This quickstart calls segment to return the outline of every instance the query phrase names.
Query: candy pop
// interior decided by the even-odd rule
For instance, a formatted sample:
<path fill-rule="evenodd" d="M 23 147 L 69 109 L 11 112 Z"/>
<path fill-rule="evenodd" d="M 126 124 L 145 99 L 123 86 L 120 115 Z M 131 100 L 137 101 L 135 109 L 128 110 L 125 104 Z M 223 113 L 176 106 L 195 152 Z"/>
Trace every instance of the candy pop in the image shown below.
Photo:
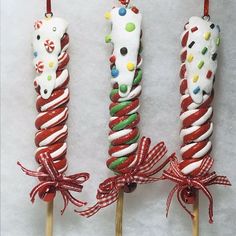
<path fill-rule="evenodd" d="M 169 196 L 167 204 L 167 211 L 172 198 L 175 192 L 177 192 L 178 200 L 183 207 L 193 218 L 195 226 L 194 231 L 198 231 L 198 191 L 202 191 L 209 200 L 209 222 L 213 223 L 213 198 L 207 187 L 214 184 L 230 185 L 229 180 L 224 176 L 217 176 L 215 172 L 209 172 L 213 164 L 213 160 L 210 154 L 212 148 L 212 144 L 210 138 L 213 132 L 213 125 L 212 118 L 213 112 L 212 103 L 214 95 L 213 85 L 214 85 L 217 62 L 218 49 L 220 45 L 220 29 L 218 25 L 210 21 L 208 13 L 201 17 L 191 17 L 184 28 L 185 30 L 182 36 L 181 43 L 183 48 L 181 52 L 181 59 L 182 63 L 180 73 L 181 113 L 180 118 L 182 126 L 180 136 L 182 143 L 180 151 L 183 160 L 179 163 L 176 158 L 173 158 L 170 169 L 164 172 L 164 177 L 175 182 L 176 185 Z M 187 209 L 186 204 L 191 204 L 195 207 L 193 212 Z"/>
<path fill-rule="evenodd" d="M 34 81 L 35 88 L 38 95 L 36 103 L 36 108 L 39 113 L 34 124 L 38 130 L 35 136 L 35 143 L 37 147 L 35 154 L 35 158 L 39 166 L 38 171 L 32 171 L 28 170 L 18 163 L 26 174 L 31 176 L 38 177 L 39 183 L 32 191 L 30 196 L 33 203 L 37 193 L 42 200 L 49 203 L 50 210 L 52 207 L 52 203 L 58 190 L 61 194 L 64 201 L 64 206 L 61 213 L 63 213 L 69 202 L 79 207 L 83 206 L 87 203 L 76 199 L 71 195 L 70 191 L 81 192 L 83 187 L 82 183 L 86 181 L 89 177 L 88 173 L 77 174 L 69 176 L 64 176 L 68 166 L 66 157 L 67 149 L 66 139 L 68 134 L 68 129 L 66 123 L 68 116 L 69 88 L 68 90 L 69 74 L 67 67 L 69 60 L 69 56 L 67 52 L 69 44 L 69 36 L 67 32 L 68 23 L 63 18 L 54 17 L 50 10 L 51 2 L 47 1 L 48 10 L 45 19 L 36 21 L 34 26 L 35 30 L 33 36 L 33 62 L 37 75 Z"/>
<path fill-rule="evenodd" d="M 141 84 L 142 78 L 142 71 L 141 66 L 142 62 L 141 51 L 142 47 L 141 44 L 142 32 L 141 28 L 142 16 L 139 10 L 135 6 L 129 7 L 129 1 L 121 1 L 123 6 L 114 8 L 105 14 L 105 18 L 111 21 L 112 25 L 112 29 L 111 33 L 105 37 L 105 42 L 113 44 L 113 51 L 110 58 L 111 78 L 112 89 L 110 95 L 111 102 L 110 107 L 110 119 L 109 126 L 110 130 L 108 139 L 110 143 L 109 150 L 109 157 L 107 161 L 108 168 L 114 172 L 115 176 L 107 179 L 100 185 L 97 194 L 97 203 L 92 207 L 84 211 L 78 212 L 83 216 L 89 217 L 97 213 L 100 209 L 108 206 L 117 200 L 116 223 L 116 235 L 122 235 L 122 220 L 123 198 L 123 193 L 130 193 L 135 190 L 137 184 L 152 183 L 160 179 L 152 176 L 161 170 L 169 161 L 167 158 L 161 165 L 156 165 L 164 156 L 167 151 L 163 142 L 156 145 L 153 149 L 149 150 L 151 142 L 149 138 L 143 137 L 139 142 L 140 132 L 138 126 L 140 120 L 140 116 L 138 112 L 140 105 L 139 101 L 142 88 Z"/>

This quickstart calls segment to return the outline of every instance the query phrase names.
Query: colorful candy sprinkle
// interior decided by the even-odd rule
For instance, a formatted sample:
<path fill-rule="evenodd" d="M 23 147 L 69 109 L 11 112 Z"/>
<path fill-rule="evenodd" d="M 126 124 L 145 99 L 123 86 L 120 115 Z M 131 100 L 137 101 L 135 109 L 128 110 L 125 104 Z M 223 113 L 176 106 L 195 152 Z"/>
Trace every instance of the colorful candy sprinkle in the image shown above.
<path fill-rule="evenodd" d="M 189 62 L 192 62 L 194 57 L 193 56 L 192 54 L 189 54 L 187 58 L 188 63 Z"/>
<path fill-rule="evenodd" d="M 212 60 L 215 61 L 217 58 L 217 53 L 214 53 L 212 56 Z"/>
<path fill-rule="evenodd" d="M 128 49 L 126 47 L 122 47 L 120 50 L 121 55 L 125 56 L 128 52 Z"/>
<path fill-rule="evenodd" d="M 113 78 L 114 78 L 118 77 L 119 73 L 119 71 L 115 68 L 114 67 L 111 71 L 111 74 Z"/>
<path fill-rule="evenodd" d="M 212 23 L 210 26 L 211 29 L 214 29 L 215 28 L 215 24 Z"/>
<path fill-rule="evenodd" d="M 50 81 L 51 81 L 52 77 L 51 75 L 48 75 L 47 80 Z"/>
<path fill-rule="evenodd" d="M 209 79 L 211 78 L 213 73 L 212 72 L 210 69 L 207 73 L 206 77 Z"/>
<path fill-rule="evenodd" d="M 190 30 L 193 32 L 194 32 L 198 30 L 198 27 L 195 27 Z"/>
<path fill-rule="evenodd" d="M 193 91 L 194 94 L 196 94 L 200 92 L 200 87 L 198 87 L 200 86 L 196 87 Z"/>
<path fill-rule="evenodd" d="M 111 13 L 110 12 L 106 12 L 104 16 L 106 20 L 110 20 L 111 16 Z"/>
<path fill-rule="evenodd" d="M 120 87 L 120 91 L 123 93 L 126 93 L 128 89 L 128 86 L 124 84 L 123 83 Z"/>
<path fill-rule="evenodd" d="M 130 71 L 133 71 L 135 69 L 135 65 L 132 63 L 130 61 L 127 65 L 127 69 Z"/>
<path fill-rule="evenodd" d="M 139 12 L 139 9 L 134 6 L 130 9 L 136 14 L 140 13 Z"/>
<path fill-rule="evenodd" d="M 195 43 L 193 40 L 189 45 L 189 46 L 187 47 L 192 48 Z"/>
<path fill-rule="evenodd" d="M 194 84 L 195 83 L 199 80 L 199 75 L 194 75 L 193 80 Z"/>
<path fill-rule="evenodd" d="M 204 61 L 200 61 L 198 65 L 198 68 L 201 69 L 204 65 Z"/>
<path fill-rule="evenodd" d="M 219 46 L 220 44 L 220 40 L 219 36 L 216 40 L 216 45 Z"/>
<path fill-rule="evenodd" d="M 37 54 L 39 53 L 35 52 L 33 54 L 35 58 L 39 55 Z"/>
<path fill-rule="evenodd" d="M 204 32 L 204 36 L 205 40 L 209 40 L 211 36 L 211 32 L 206 32 L 205 34 Z"/>
<path fill-rule="evenodd" d="M 109 60 L 110 60 L 111 63 L 115 63 L 116 59 L 115 55 L 112 55 Z"/>
<path fill-rule="evenodd" d="M 108 43 L 110 43 L 112 39 L 111 36 L 112 35 L 107 35 L 105 38 L 105 42 Z"/>
<path fill-rule="evenodd" d="M 205 55 L 208 50 L 208 49 L 209 48 L 205 47 L 203 48 L 201 53 L 204 55 Z"/>
<path fill-rule="evenodd" d="M 119 15 L 121 16 L 125 16 L 127 12 L 125 8 L 124 9 L 123 7 L 119 9 Z"/>
<path fill-rule="evenodd" d="M 54 64 L 53 62 L 49 62 L 49 67 L 52 68 L 53 68 Z"/>
<path fill-rule="evenodd" d="M 134 23 L 128 22 L 130 23 L 127 23 L 125 28 L 126 30 L 126 31 L 130 32 L 134 31 L 136 27 Z"/>

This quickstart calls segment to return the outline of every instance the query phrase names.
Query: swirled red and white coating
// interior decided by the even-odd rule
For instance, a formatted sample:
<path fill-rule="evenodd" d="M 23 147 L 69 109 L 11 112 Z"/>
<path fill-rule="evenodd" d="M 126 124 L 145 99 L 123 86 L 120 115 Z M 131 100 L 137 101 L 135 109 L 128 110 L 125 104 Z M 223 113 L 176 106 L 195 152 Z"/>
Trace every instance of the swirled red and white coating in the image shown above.
<path fill-rule="evenodd" d="M 68 116 L 68 109 L 67 104 L 69 100 L 69 90 L 67 87 L 69 80 L 69 73 L 66 68 L 69 61 L 69 56 L 66 50 L 69 44 L 69 37 L 66 32 L 61 39 L 61 50 L 58 57 L 58 65 L 56 75 L 55 87 L 52 92 L 51 96 L 47 99 L 44 99 L 40 93 L 40 89 L 38 84 L 35 84 L 36 91 L 39 93 L 36 103 L 36 107 L 39 113 L 35 121 L 35 125 L 38 130 L 35 136 L 35 143 L 38 148 L 37 149 L 35 155 L 36 160 L 40 165 L 40 153 L 49 152 L 52 158 L 56 168 L 60 173 L 64 173 L 67 168 L 67 161 L 66 157 L 67 147 L 66 140 L 68 132 L 67 128 L 66 123 Z"/>
<path fill-rule="evenodd" d="M 111 116 L 109 124 L 110 131 L 109 136 L 110 147 L 109 148 L 109 158 L 107 161 L 107 166 L 113 171 L 120 174 L 128 172 L 135 163 L 135 155 L 138 145 L 138 141 L 140 134 L 138 124 L 140 120 L 140 116 L 138 112 L 140 105 L 139 98 L 142 88 L 140 84 L 142 79 L 142 71 L 140 67 L 142 63 L 142 59 L 140 55 L 141 50 L 141 31 L 140 31 L 141 16 L 135 16 L 141 13 L 138 11 L 133 11 L 134 8 L 125 8 L 113 8 L 111 14 L 113 27 L 112 38 L 111 42 L 113 43 L 114 47 L 113 53 L 110 58 L 112 78 L 111 80 L 112 88 L 110 95 L 111 102 L 110 107 L 110 114 Z M 125 42 L 124 38 L 119 36 L 119 33 L 124 34 L 130 37 L 131 41 L 134 41 L 138 40 L 138 48 L 131 46 L 129 40 Z M 129 58 L 137 58 L 131 63 L 127 63 Z M 117 23 L 124 20 L 123 24 L 119 24 Z M 132 79 L 130 87 L 130 78 Z M 131 29 L 127 29 L 129 25 Z"/>
<path fill-rule="evenodd" d="M 185 31 L 182 36 L 182 45 L 181 60 L 183 64 L 181 65 L 180 74 L 181 82 L 180 80 L 181 106 L 181 113 L 180 118 L 182 123 L 182 127 L 180 133 L 180 137 L 182 142 L 181 153 L 183 161 L 179 164 L 183 174 L 197 176 L 203 158 L 210 154 L 212 148 L 212 144 L 210 138 L 213 132 L 213 127 L 212 118 L 213 112 L 212 103 L 214 96 L 214 91 L 212 87 L 210 89 L 209 87 L 213 81 L 211 83 L 202 81 L 198 86 L 202 85 L 202 95 L 201 102 L 197 102 L 190 91 L 196 83 L 200 80 L 213 80 L 214 74 L 213 74 L 208 78 L 206 73 L 205 78 L 202 78 L 202 70 L 205 65 L 204 71 L 208 71 L 208 66 L 212 64 L 212 60 L 215 59 L 215 51 L 213 59 L 208 53 L 208 57 L 204 57 L 204 63 L 194 65 L 198 67 L 193 70 L 194 64 L 191 64 L 194 59 L 199 59 L 198 53 L 193 50 L 194 46 L 198 52 L 201 47 L 200 53 L 203 55 L 207 55 L 207 51 L 212 51 L 208 44 L 204 45 L 198 43 L 203 41 L 199 37 L 203 38 L 205 41 L 209 41 L 209 37 L 214 34 L 210 31 L 215 29 L 216 25 L 208 21 L 209 31 L 202 33 L 201 30 L 201 25 L 186 24 Z M 207 92 L 203 89 L 208 86 Z M 196 18 L 193 22 L 190 18 L 191 23 L 196 22 Z M 195 73 L 199 70 L 199 74 L 192 74 Z M 191 52 L 189 52 L 189 48 L 191 48 Z M 188 82 L 192 80 L 192 84 Z M 203 22 L 203 19 L 199 20 Z M 189 36 L 191 33 L 191 39 Z M 215 67 L 214 72 L 215 73 L 216 69 Z"/>

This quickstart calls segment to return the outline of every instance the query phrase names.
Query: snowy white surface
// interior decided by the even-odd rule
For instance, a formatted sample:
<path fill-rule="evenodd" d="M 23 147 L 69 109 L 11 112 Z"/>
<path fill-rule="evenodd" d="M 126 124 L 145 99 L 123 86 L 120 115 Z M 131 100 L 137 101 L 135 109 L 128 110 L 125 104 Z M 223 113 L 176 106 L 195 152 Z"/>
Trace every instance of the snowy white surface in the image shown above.
<path fill-rule="evenodd" d="M 45 215 L 45 204 L 38 199 L 33 206 L 29 200 L 28 193 L 37 182 L 35 179 L 25 176 L 15 164 L 19 160 L 32 170 L 37 166 L 34 160 L 34 120 L 36 116 L 35 104 L 36 94 L 33 88 L 33 79 L 35 75 L 32 65 L 31 37 L 35 20 L 42 17 L 44 13 L 44 0 L 1 0 L 1 9 L 1 133 L 1 236 L 32 236 L 44 235 Z M 70 67 L 71 79 L 70 85 L 71 93 L 68 146 L 69 169 L 67 173 L 74 173 L 78 171 L 87 171 L 91 173 L 91 179 L 86 184 L 80 198 L 85 199 L 92 204 L 95 200 L 96 190 L 99 183 L 111 174 L 104 164 L 107 158 L 108 107 L 110 86 L 108 58 L 111 50 L 104 42 L 104 37 L 109 31 L 110 27 L 103 17 L 104 13 L 118 2 L 114 0 L 56 0 L 53 5 L 55 15 L 63 17 L 70 22 L 69 32 L 71 39 L 70 53 L 71 57 Z M 143 24 L 144 36 L 144 62 L 143 69 L 144 73 L 141 115 L 142 119 L 141 126 L 143 135 L 151 137 L 154 143 L 165 140 L 170 153 L 179 150 L 179 80 L 178 76 L 180 63 L 179 57 L 180 47 L 179 38 L 189 17 L 202 14 L 202 0 L 191 1 L 187 0 L 135 0 L 135 4 L 142 9 L 144 20 Z M 215 159 L 215 170 L 228 176 L 234 185 L 230 188 L 211 187 L 215 202 L 214 225 L 208 225 L 207 200 L 201 196 L 201 236 L 233 236 L 236 232 L 235 216 L 236 212 L 236 190 L 235 186 L 236 176 L 236 147 L 235 143 L 236 133 L 236 97 L 235 93 L 236 83 L 236 46 L 235 42 L 236 28 L 236 0 L 218 0 L 212 1 L 212 20 L 221 26 L 222 38 L 216 87 L 213 145 L 214 149 L 212 154 Z M 155 236 L 191 236 L 191 221 L 176 201 L 173 201 L 169 218 L 165 219 L 165 202 L 172 185 L 166 182 L 139 187 L 133 194 L 125 196 L 124 227 L 124 236 Z M 73 213 L 73 207 L 69 207 L 64 216 L 60 217 L 61 198 L 57 197 L 55 204 L 55 236 L 109 236 L 114 235 L 114 220 L 115 204 L 90 219 L 83 219 Z"/>

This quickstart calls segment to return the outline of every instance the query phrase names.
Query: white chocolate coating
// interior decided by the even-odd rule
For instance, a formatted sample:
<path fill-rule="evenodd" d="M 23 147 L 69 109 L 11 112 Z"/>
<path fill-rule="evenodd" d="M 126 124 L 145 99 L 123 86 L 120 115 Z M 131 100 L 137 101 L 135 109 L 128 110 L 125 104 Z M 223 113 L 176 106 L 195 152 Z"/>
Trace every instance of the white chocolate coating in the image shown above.
<path fill-rule="evenodd" d="M 51 95 L 52 92 L 56 86 L 56 72 L 59 64 L 58 57 L 61 52 L 61 40 L 63 36 L 66 32 L 68 24 L 64 19 L 55 17 L 50 18 L 46 18 L 35 23 L 35 31 L 33 35 L 33 41 L 34 57 L 33 64 L 37 69 L 37 65 L 41 65 L 42 67 L 36 71 L 41 74 L 35 79 L 38 86 L 40 86 L 40 94 L 44 99 L 48 99 Z"/>
<path fill-rule="evenodd" d="M 203 96 L 204 92 L 210 94 L 213 88 L 214 76 L 216 72 L 217 66 L 217 59 L 213 56 L 218 54 L 217 52 L 220 41 L 219 34 L 220 34 L 218 26 L 209 21 L 207 21 L 199 17 L 194 16 L 190 18 L 189 22 L 186 26 L 186 31 L 183 33 L 185 34 L 187 30 L 189 32 L 187 44 L 183 50 L 187 50 L 187 58 L 186 62 L 187 74 L 186 72 L 189 93 L 195 103 L 201 103 L 203 100 Z M 197 27 L 197 31 L 190 30 Z M 207 79 L 207 73 L 210 76 Z"/>
<path fill-rule="evenodd" d="M 116 78 L 112 78 L 112 83 L 118 83 L 120 87 L 120 85 L 127 85 L 127 91 L 123 92 L 119 91 L 119 95 L 122 97 L 126 97 L 130 92 L 134 78 L 135 70 L 137 67 L 137 58 L 139 50 L 140 44 L 141 26 L 142 16 L 140 13 L 136 14 L 130 9 L 126 7 L 126 13 L 123 17 L 118 13 L 121 8 L 117 7 L 111 10 L 111 16 L 112 26 L 111 39 L 114 46 L 114 50 L 113 54 L 116 58 L 116 68 L 119 72 L 119 74 Z M 136 29 L 129 33 L 126 29 L 126 25 L 129 23 L 133 23 Z M 128 51 L 127 55 L 121 55 L 120 49 L 126 47 Z M 127 67 L 128 63 L 131 63 L 135 66 L 133 71 L 129 71 Z"/>

